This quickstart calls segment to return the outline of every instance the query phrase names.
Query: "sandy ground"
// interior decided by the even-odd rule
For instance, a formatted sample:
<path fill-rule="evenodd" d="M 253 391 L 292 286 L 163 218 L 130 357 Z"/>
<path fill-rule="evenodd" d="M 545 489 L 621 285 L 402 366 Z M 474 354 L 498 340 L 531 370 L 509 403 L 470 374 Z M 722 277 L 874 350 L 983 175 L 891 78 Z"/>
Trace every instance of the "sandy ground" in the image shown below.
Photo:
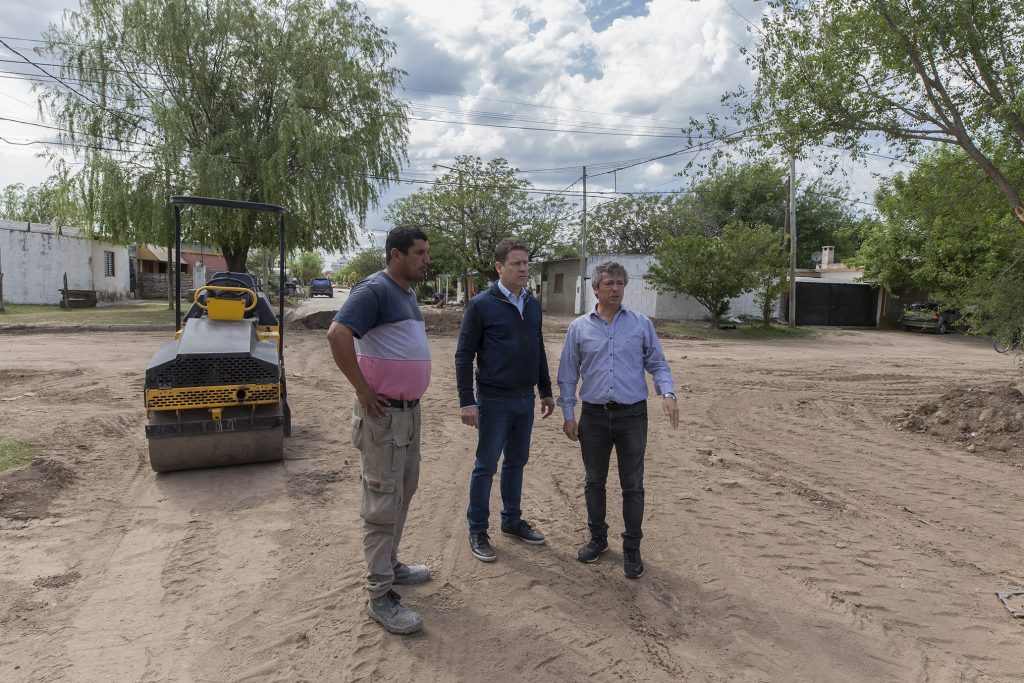
<path fill-rule="evenodd" d="M 559 416 L 536 424 L 523 509 L 549 538 L 547 547 L 524 546 L 497 535 L 498 562 L 481 564 L 468 552 L 464 513 L 476 436 L 459 422 L 453 372 L 454 336 L 433 337 L 434 376 L 423 404 L 423 477 L 409 520 L 402 558 L 431 566 L 432 581 L 401 591 L 407 604 L 423 613 L 425 630 L 411 637 L 390 636 L 366 618 L 358 512 L 358 455 L 348 440 L 352 393 L 331 362 L 322 331 L 290 332 L 287 359 L 294 424 L 284 463 L 156 476 L 147 465 L 141 392 L 143 369 L 163 333 L 0 334 L 0 399 L 0 435 L 29 443 L 44 457 L 0 480 L 0 681 L 698 680 L 711 681 L 1015 681 L 1024 678 L 1024 626 L 996 600 L 995 591 L 1024 583 L 1021 464 L 898 425 L 897 415 L 943 396 L 949 389 L 1006 387 L 1015 361 L 965 337 L 864 331 L 782 342 L 666 341 L 666 351 L 679 384 L 683 420 L 678 432 L 653 411 L 647 461 L 646 576 L 635 582 L 623 577 L 618 546 L 592 566 L 575 561 L 576 547 L 586 539 L 579 450 L 561 434 Z M 549 334 L 549 356 L 557 360 L 562 337 Z"/>

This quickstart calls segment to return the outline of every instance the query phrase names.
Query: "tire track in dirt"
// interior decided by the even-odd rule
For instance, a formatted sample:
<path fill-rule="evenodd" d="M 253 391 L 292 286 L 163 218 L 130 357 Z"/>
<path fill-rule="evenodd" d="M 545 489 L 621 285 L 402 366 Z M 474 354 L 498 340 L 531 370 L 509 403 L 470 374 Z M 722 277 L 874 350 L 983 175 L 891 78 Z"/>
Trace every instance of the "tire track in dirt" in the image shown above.
<path fill-rule="evenodd" d="M 0 588 L 22 599 L 13 632 L 0 628 L 0 678 L 7 680 L 168 680 L 475 680 L 484 666 L 492 680 L 909 680 L 1013 680 L 1019 625 L 1001 612 L 990 591 L 1022 563 L 1001 533 L 1016 523 L 1013 472 L 888 426 L 887 419 L 911 401 L 938 395 L 943 381 L 969 381 L 1003 362 L 943 339 L 869 332 L 784 343 L 665 341 L 680 390 L 683 426 L 672 433 L 659 410 L 651 409 L 644 552 L 649 574 L 635 583 L 624 578 L 618 546 L 593 565 L 577 563 L 574 552 L 586 537 L 579 450 L 562 435 L 560 416 L 536 423 L 523 510 L 549 537 L 547 547 L 524 546 L 495 533 L 498 563 L 481 564 L 468 553 L 464 512 L 476 434 L 459 422 L 452 367 L 455 338 L 433 338 L 434 378 L 423 403 L 423 460 L 420 490 L 413 503 L 401 558 L 430 565 L 434 580 L 398 591 L 425 617 L 425 631 L 408 639 L 389 636 L 365 617 L 359 511 L 358 453 L 348 443 L 352 393 L 331 360 L 321 330 L 288 335 L 289 396 L 295 421 L 284 464 L 155 476 L 147 469 L 140 399 L 131 385 L 164 335 L 46 337 L 37 348 L 18 348 L 4 367 L 46 376 L 85 342 L 98 351 L 81 363 L 82 376 L 57 377 L 49 391 L 67 390 L 75 402 L 26 397 L 4 404 L 3 425 L 29 435 L 38 430 L 42 404 L 57 429 L 48 446 L 74 466 L 80 479 L 56 505 L 50 518 L 0 527 L 0 561 L 11 559 Z M 609 477 L 609 521 L 614 536 L 621 528 L 615 465 Z M 81 578 L 63 587 L 36 586 L 35 581 L 76 571 Z M 546 335 L 553 374 L 561 335 Z M 696 447 L 711 447 L 722 463 L 694 456 Z M 929 376 L 935 366 L 950 369 L 944 379 Z M 501 508 L 495 486 L 492 512 Z"/>
<path fill-rule="evenodd" d="M 963 538 L 934 538 L 937 526 L 955 532 L 958 519 L 936 503 L 967 486 L 978 490 L 973 507 L 957 515 L 999 523 L 1003 506 L 990 505 L 982 490 L 998 490 L 1001 477 L 958 455 L 939 460 L 891 429 L 869 407 L 895 400 L 907 401 L 906 391 L 881 380 L 887 375 L 854 376 L 846 380 L 876 382 L 868 394 L 851 390 L 847 384 L 837 382 L 828 400 L 796 403 L 807 410 L 786 410 L 745 386 L 741 403 L 738 392 L 726 390 L 707 411 L 711 428 L 733 432 L 735 448 L 746 456 L 738 461 L 738 467 L 770 481 L 784 475 L 821 489 L 843 501 L 849 514 L 806 515 L 790 528 L 807 530 L 795 545 L 801 549 L 828 547 L 819 536 L 829 535 L 839 556 L 857 553 L 852 561 L 828 559 L 820 552 L 792 563 L 779 565 L 779 569 L 801 579 L 804 586 L 896 632 L 931 631 L 931 636 L 921 639 L 928 648 L 924 660 L 940 659 L 935 650 L 944 646 L 946 633 L 963 628 L 963 614 L 978 610 L 977 599 L 961 595 L 965 584 L 974 583 L 974 592 L 982 591 L 977 570 L 952 581 L 946 568 L 921 568 L 915 538 L 923 535 L 930 554 L 963 554 Z M 910 620 L 897 615 L 912 607 L 919 607 L 923 596 L 936 610 L 927 620 Z M 986 658 L 971 663 L 988 669 L 990 675 L 1009 675 L 998 659 Z M 835 443 L 854 447 L 834 449 L 821 440 L 824 433 Z M 769 445 L 747 436 L 772 434 Z M 890 542 L 873 543 L 870 539 L 877 535 L 888 535 Z M 841 459 L 856 458 L 857 467 L 842 466 Z M 802 444 L 796 448 L 772 448 L 777 444 Z M 967 658 L 959 658 L 956 665 L 967 665 Z M 926 384 L 920 394 L 927 395 L 930 388 Z"/>

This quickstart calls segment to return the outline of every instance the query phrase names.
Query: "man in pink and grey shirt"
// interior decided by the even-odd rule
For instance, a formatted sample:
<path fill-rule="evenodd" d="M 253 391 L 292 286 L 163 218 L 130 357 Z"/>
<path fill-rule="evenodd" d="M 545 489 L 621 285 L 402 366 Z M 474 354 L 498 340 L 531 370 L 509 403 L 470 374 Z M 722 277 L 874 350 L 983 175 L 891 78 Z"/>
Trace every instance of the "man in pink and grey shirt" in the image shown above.
<path fill-rule="evenodd" d="M 356 391 L 352 428 L 352 442 L 361 452 L 363 543 L 367 568 L 368 614 L 388 631 L 400 634 L 413 633 L 423 627 L 419 615 L 405 607 L 391 586 L 421 583 L 429 578 L 429 569 L 423 565 L 406 565 L 398 560 L 398 550 L 410 503 L 419 479 L 421 422 L 419 400 L 429 385 L 431 365 L 423 317 L 411 285 L 425 277 L 430 260 L 427 237 L 419 228 L 398 227 L 389 232 L 385 245 L 387 268 L 356 284 L 330 326 L 328 337 L 334 360 Z"/>

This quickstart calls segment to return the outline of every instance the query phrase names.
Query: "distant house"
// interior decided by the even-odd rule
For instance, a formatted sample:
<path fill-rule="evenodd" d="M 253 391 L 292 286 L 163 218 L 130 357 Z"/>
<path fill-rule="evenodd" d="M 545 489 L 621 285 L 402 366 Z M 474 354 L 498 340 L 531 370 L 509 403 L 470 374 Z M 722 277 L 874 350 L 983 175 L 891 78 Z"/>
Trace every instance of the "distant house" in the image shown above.
<path fill-rule="evenodd" d="M 135 250 L 136 277 L 132 287 L 139 298 L 156 299 L 166 298 L 168 282 L 168 267 L 171 260 L 166 247 L 147 244 L 137 246 Z M 220 253 L 204 245 L 190 244 L 182 244 L 179 261 L 183 291 L 193 288 L 194 284 L 205 283 L 210 274 L 221 271 L 228 271 L 226 261 Z"/>
<path fill-rule="evenodd" d="M 622 305 L 655 319 L 668 320 L 698 320 L 707 317 L 709 313 L 706 308 L 690 296 L 658 292 L 656 288 L 646 280 L 646 275 L 656 257 L 648 254 L 596 254 L 587 259 L 584 308 L 590 311 L 596 304 L 590 280 L 591 273 L 596 265 L 609 260 L 619 263 L 627 270 L 629 280 Z M 580 278 L 578 258 L 548 261 L 542 264 L 540 294 L 543 311 L 572 314 L 578 313 Z M 729 316 L 747 315 L 760 317 L 761 313 L 751 293 L 730 300 Z"/>
<path fill-rule="evenodd" d="M 181 249 L 180 262 L 182 266 L 181 273 L 192 273 L 198 264 L 202 264 L 209 273 L 227 270 L 226 259 L 217 251 L 202 245 L 183 244 Z M 137 252 L 140 265 L 139 273 L 167 273 L 169 258 L 166 247 L 154 245 L 139 245 Z"/>
<path fill-rule="evenodd" d="M 796 274 L 796 325 L 809 325 L 857 327 L 882 327 L 883 311 L 886 299 L 878 286 L 863 281 L 864 268 L 848 267 L 835 261 L 835 251 L 833 246 L 824 246 L 821 252 L 821 259 L 814 269 L 797 269 Z M 788 291 L 783 297 L 782 310 L 788 318 Z"/>
<path fill-rule="evenodd" d="M 22 222 L 0 221 L 0 270 L 3 274 L 3 296 L 5 301 L 14 304 L 58 304 L 62 298 L 60 293 L 66 273 L 68 289 L 96 291 L 99 301 L 117 301 L 131 296 L 129 255 L 127 247 L 107 242 L 73 228 Z"/>

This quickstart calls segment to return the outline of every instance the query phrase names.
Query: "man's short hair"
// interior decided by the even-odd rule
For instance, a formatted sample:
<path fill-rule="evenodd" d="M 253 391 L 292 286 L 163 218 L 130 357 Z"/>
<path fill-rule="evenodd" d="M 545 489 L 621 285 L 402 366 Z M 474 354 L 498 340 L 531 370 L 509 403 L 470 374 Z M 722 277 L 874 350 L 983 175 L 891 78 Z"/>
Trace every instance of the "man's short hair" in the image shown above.
<path fill-rule="evenodd" d="M 596 266 L 592 273 L 592 288 L 597 289 L 605 273 L 615 278 L 620 276 L 624 279 L 624 283 L 628 285 L 628 274 L 625 268 L 616 262 L 612 261 L 606 261 Z"/>
<path fill-rule="evenodd" d="M 420 228 L 412 226 L 399 226 L 389 231 L 386 240 L 385 246 L 386 264 L 390 262 L 392 249 L 397 249 L 405 255 L 416 240 L 428 241 L 428 237 Z"/>
<path fill-rule="evenodd" d="M 505 263 L 510 252 L 517 250 L 523 251 L 529 254 L 529 249 L 525 244 L 517 240 L 511 239 L 504 239 L 497 244 L 494 249 L 494 258 L 495 262 Z"/>

